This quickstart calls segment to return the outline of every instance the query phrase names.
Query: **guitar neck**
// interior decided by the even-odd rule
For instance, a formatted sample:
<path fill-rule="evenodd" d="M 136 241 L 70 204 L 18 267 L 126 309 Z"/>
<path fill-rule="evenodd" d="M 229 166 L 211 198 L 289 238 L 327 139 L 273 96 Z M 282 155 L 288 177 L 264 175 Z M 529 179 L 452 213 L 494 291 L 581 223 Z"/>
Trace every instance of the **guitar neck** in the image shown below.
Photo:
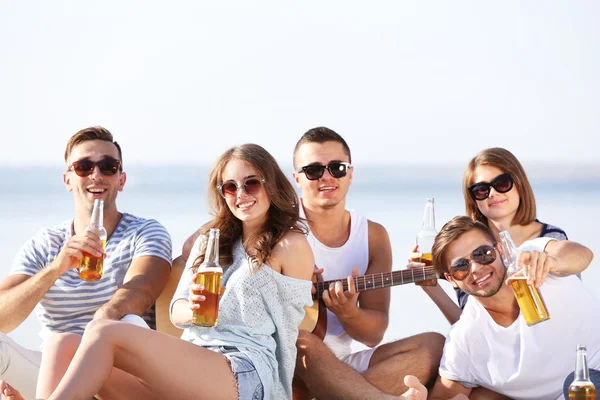
<path fill-rule="evenodd" d="M 354 278 L 354 286 L 357 292 L 365 291 L 405 284 L 420 282 L 431 279 L 437 279 L 438 277 L 433 266 L 426 266 L 424 267 L 401 270 L 384 273 L 359 276 Z M 348 283 L 347 279 L 339 279 L 314 283 L 317 292 L 313 295 L 313 299 L 321 299 L 323 292 L 328 290 L 331 283 L 338 281 L 342 282 L 344 291 L 348 291 Z"/>

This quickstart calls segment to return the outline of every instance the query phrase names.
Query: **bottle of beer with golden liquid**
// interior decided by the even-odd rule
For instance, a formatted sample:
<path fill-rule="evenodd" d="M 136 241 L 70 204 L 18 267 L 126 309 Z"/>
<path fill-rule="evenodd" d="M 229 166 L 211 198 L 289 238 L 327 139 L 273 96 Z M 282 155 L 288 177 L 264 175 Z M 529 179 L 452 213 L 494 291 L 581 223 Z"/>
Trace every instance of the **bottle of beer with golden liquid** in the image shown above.
<path fill-rule="evenodd" d="M 569 387 L 568 394 L 568 398 L 571 400 L 596 400 L 596 389 L 589 376 L 589 371 L 587 361 L 587 352 L 585 344 L 577 346 L 576 361 L 576 367 L 573 381 Z"/>
<path fill-rule="evenodd" d="M 97 257 L 86 252 L 83 252 L 83 257 L 80 262 L 78 270 L 80 278 L 85 281 L 90 282 L 98 281 L 102 277 L 104 256 Z M 90 223 L 85 230 L 90 231 L 99 236 L 102 243 L 102 248 L 106 249 L 107 232 L 103 225 L 103 221 L 104 201 L 101 199 L 95 199 Z"/>
<path fill-rule="evenodd" d="M 219 264 L 219 241 L 220 229 L 210 229 L 208 241 L 206 247 L 204 260 L 197 269 L 198 276 L 196 280 L 196 284 L 203 285 L 204 289 L 201 293 L 206 299 L 200 303 L 200 308 L 193 311 L 192 323 L 200 326 L 211 327 L 217 325 L 218 319 L 218 312 L 223 271 L 222 267 Z"/>
<path fill-rule="evenodd" d="M 425 206 L 421 230 L 417 233 L 416 242 L 418 246 L 418 251 L 422 254 L 420 262 L 425 264 L 427 266 L 432 266 L 432 249 L 437 232 L 435 228 L 434 198 L 426 198 Z M 421 286 L 433 286 L 437 285 L 437 279 L 429 279 L 415 283 Z"/>
<path fill-rule="evenodd" d="M 528 275 L 525 269 L 517 265 L 517 249 L 508 230 L 499 233 L 503 250 L 503 261 L 507 270 L 507 277 L 510 282 L 522 315 L 528 327 L 547 320 L 551 317 L 550 316 L 540 290 L 533 285 L 528 285 L 527 282 Z"/>

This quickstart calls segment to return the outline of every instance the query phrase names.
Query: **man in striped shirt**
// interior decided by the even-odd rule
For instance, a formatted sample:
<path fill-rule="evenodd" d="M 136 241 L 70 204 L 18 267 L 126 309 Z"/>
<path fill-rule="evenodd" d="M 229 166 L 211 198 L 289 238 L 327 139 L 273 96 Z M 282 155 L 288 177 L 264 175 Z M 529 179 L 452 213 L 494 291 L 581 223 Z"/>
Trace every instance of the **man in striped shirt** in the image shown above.
<path fill-rule="evenodd" d="M 122 171 L 122 150 L 109 131 L 101 127 L 92 127 L 77 132 L 68 142 L 65 153 L 67 169 L 62 178 L 67 190 L 73 193 L 75 204 L 75 218 L 50 229 L 42 229 L 22 247 L 14 260 L 10 274 L 0 285 L 0 393 L 11 398 L 34 398 L 42 352 L 22 348 L 6 335 L 19 326 L 34 309 L 42 327 L 40 335 L 44 341 L 53 333 L 70 333 L 69 340 L 82 334 L 87 324 L 93 319 L 121 319 L 126 316 L 141 316 L 151 328 L 155 327 L 154 303 L 166 284 L 170 272 L 172 253 L 171 239 L 166 229 L 155 220 L 141 218 L 117 211 L 116 198 L 126 183 L 126 174 Z M 95 282 L 84 282 L 76 272 L 83 252 L 105 257 L 103 278 Z M 95 198 L 104 200 L 104 226 L 108 235 L 105 251 L 98 236 L 85 230 L 90 221 Z"/>

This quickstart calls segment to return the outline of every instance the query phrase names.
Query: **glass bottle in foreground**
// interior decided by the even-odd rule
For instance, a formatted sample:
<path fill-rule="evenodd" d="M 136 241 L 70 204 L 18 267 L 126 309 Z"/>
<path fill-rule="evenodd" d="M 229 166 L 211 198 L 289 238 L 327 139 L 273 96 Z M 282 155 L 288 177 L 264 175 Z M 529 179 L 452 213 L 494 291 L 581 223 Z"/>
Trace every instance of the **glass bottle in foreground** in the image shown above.
<path fill-rule="evenodd" d="M 517 267 L 517 250 L 509 231 L 500 232 L 500 237 L 503 249 L 504 263 L 507 269 L 507 277 L 509 280 L 522 314 L 528 327 L 547 320 L 551 317 L 550 316 L 543 298 L 539 289 L 533 285 L 528 285 L 527 280 L 528 276 L 524 268 Z"/>
<path fill-rule="evenodd" d="M 206 298 L 200 304 L 200 309 L 193 311 L 192 323 L 200 326 L 211 327 L 216 325 L 218 321 L 218 312 L 223 270 L 219 263 L 219 241 L 220 229 L 211 229 L 206 247 L 204 262 L 197 268 L 198 276 L 195 284 L 203 285 L 204 289 L 201 294 Z"/>
<path fill-rule="evenodd" d="M 589 371 L 587 363 L 587 352 L 585 344 L 577 346 L 576 361 L 576 367 L 573 381 L 569 387 L 568 394 L 568 398 L 571 400 L 575 399 L 578 400 L 596 400 L 596 389 L 589 376 Z"/>
<path fill-rule="evenodd" d="M 83 257 L 80 262 L 80 265 L 78 269 L 79 275 L 82 280 L 89 282 L 94 282 L 100 280 L 102 276 L 104 258 L 103 256 L 97 257 L 86 252 L 83 252 Z M 95 199 L 90 223 L 85 230 L 90 231 L 99 236 L 102 243 L 103 251 L 106 248 L 107 234 L 106 230 L 103 225 L 103 221 L 104 201 L 101 199 Z"/>
<path fill-rule="evenodd" d="M 418 251 L 422 254 L 420 262 L 425 264 L 427 266 L 432 266 L 432 249 L 436 235 L 435 224 L 434 198 L 426 198 L 422 227 L 418 233 L 416 239 L 416 243 L 418 246 Z M 415 283 L 418 285 L 425 286 L 433 286 L 437 285 L 437 279 L 430 279 Z"/>

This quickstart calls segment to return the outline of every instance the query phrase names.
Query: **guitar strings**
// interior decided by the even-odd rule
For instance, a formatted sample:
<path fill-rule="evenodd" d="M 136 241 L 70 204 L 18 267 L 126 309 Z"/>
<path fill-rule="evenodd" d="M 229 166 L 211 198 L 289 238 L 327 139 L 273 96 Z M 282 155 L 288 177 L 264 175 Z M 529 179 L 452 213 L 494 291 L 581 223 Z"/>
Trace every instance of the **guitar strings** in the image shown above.
<path fill-rule="evenodd" d="M 383 288 L 387 286 L 391 286 L 400 284 L 418 282 L 425 280 L 438 278 L 434 267 L 430 266 L 416 268 L 369 275 L 354 277 L 354 285 L 357 292 L 369 289 Z M 317 282 L 315 286 L 317 292 L 313 297 L 318 298 L 322 297 L 322 293 L 329 289 L 330 284 L 339 280 L 329 280 L 331 281 Z M 344 291 L 348 290 L 348 284 L 347 279 L 341 279 Z"/>

